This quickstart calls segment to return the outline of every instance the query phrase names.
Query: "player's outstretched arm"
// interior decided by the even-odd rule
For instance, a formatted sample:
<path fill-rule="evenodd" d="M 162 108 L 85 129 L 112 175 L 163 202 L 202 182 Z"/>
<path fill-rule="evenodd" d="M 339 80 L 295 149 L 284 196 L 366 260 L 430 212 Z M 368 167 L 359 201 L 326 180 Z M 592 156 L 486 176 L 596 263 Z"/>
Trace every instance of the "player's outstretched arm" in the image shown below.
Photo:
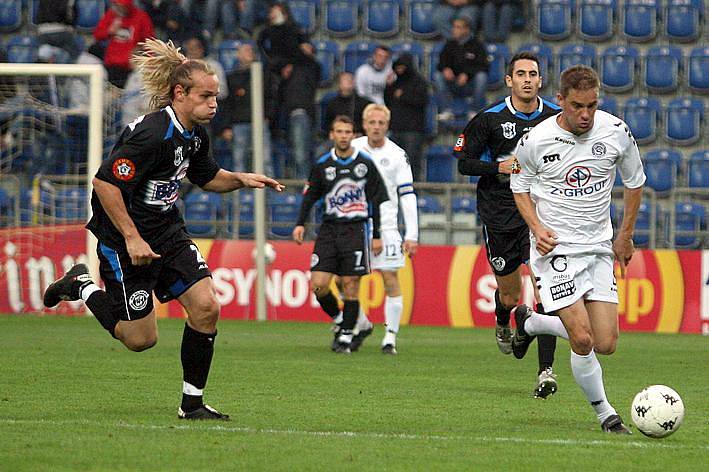
<path fill-rule="evenodd" d="M 262 188 L 269 187 L 280 192 L 286 187 L 274 179 L 261 174 L 237 172 L 232 172 L 221 169 L 217 173 L 214 178 L 202 187 L 205 190 L 213 192 L 222 193 L 228 192 L 242 188 Z"/>

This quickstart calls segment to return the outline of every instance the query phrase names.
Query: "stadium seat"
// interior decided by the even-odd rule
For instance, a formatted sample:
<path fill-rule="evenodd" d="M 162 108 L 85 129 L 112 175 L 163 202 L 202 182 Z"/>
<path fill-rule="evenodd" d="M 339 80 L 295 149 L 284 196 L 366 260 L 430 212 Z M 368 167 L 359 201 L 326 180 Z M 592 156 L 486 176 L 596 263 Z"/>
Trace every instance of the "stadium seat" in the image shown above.
<path fill-rule="evenodd" d="M 22 0 L 0 0 L 0 32 L 9 32 L 16 31 L 22 24 L 22 7 L 23 3 Z"/>
<path fill-rule="evenodd" d="M 680 48 L 672 46 L 662 46 L 658 47 L 653 47 L 647 50 L 644 63 L 644 82 L 646 87 L 651 91 L 657 93 L 667 93 L 676 91 L 679 85 L 679 79 L 682 62 L 682 52 Z"/>
<path fill-rule="evenodd" d="M 456 162 L 453 156 L 451 147 L 446 145 L 431 145 L 427 151 L 425 156 L 426 172 L 426 182 L 453 182 L 455 179 L 455 170 Z"/>
<path fill-rule="evenodd" d="M 412 55 L 416 62 L 415 64 L 419 73 L 424 74 L 424 62 L 425 52 L 423 46 L 418 42 L 403 42 L 390 45 L 393 60 L 395 60 L 402 54 L 407 53 Z"/>
<path fill-rule="evenodd" d="M 637 49 L 633 47 L 616 46 L 607 48 L 601 55 L 601 81 L 603 88 L 609 91 L 619 93 L 631 90 L 635 84 L 635 80 L 636 70 L 639 64 L 639 57 Z"/>
<path fill-rule="evenodd" d="M 217 231 L 217 222 L 221 212 L 221 196 L 215 193 L 198 191 L 192 191 L 185 196 L 184 201 L 184 217 L 186 224 L 187 230 L 191 235 L 201 237 L 212 237 L 216 235 Z"/>
<path fill-rule="evenodd" d="M 17 201 L 8 191 L 1 187 L 0 188 L 0 228 L 15 225 L 15 219 L 17 215 L 16 206 Z"/>
<path fill-rule="evenodd" d="M 628 0 L 624 2 L 623 9 L 622 32 L 625 38 L 632 41 L 644 42 L 655 38 L 657 34 L 657 27 L 661 9 L 660 1 L 656 0 Z"/>
<path fill-rule="evenodd" d="M 293 193 L 281 193 L 279 194 L 273 193 L 268 195 L 268 211 L 270 218 L 270 234 L 274 237 L 283 239 L 290 238 L 299 214 L 302 198 L 301 194 Z"/>
<path fill-rule="evenodd" d="M 324 29 L 327 34 L 338 37 L 347 37 L 352 36 L 357 32 L 360 0 L 326 0 L 323 24 Z"/>
<path fill-rule="evenodd" d="M 13 63 L 35 63 L 38 59 L 38 44 L 36 39 L 31 36 L 13 36 L 7 43 L 6 50 L 8 62 Z"/>
<path fill-rule="evenodd" d="M 343 53 L 343 63 L 344 65 L 343 70 L 354 73 L 359 66 L 367 62 L 372 55 L 376 46 L 376 44 L 366 41 L 361 41 L 357 42 L 352 42 L 347 45 Z"/>
<path fill-rule="evenodd" d="M 287 2 L 293 19 L 301 28 L 306 33 L 311 34 L 315 32 L 318 25 L 317 16 L 320 2 L 316 0 L 288 0 Z"/>
<path fill-rule="evenodd" d="M 573 0 L 541 0 L 537 2 L 536 11 L 536 33 L 539 38 L 545 40 L 563 40 L 569 37 L 572 31 L 572 16 L 574 5 Z"/>
<path fill-rule="evenodd" d="M 254 214 L 254 198 L 253 191 L 247 190 L 238 191 L 238 203 L 235 207 L 230 204 L 228 207 L 228 220 L 229 218 L 228 228 L 230 235 L 241 237 L 249 237 L 253 236 L 255 215 Z M 234 216 L 238 211 L 238 217 Z M 227 200 L 231 203 L 231 198 Z"/>
<path fill-rule="evenodd" d="M 332 82 L 336 75 L 339 64 L 339 48 L 336 42 L 332 41 L 314 41 L 312 43 L 316 50 L 316 57 L 321 67 L 321 75 L 320 86 L 327 86 Z"/>
<path fill-rule="evenodd" d="M 652 223 L 651 206 L 645 202 L 641 202 L 638 211 L 633 239 L 634 244 L 639 247 L 647 247 L 650 241 L 650 234 L 652 230 Z"/>
<path fill-rule="evenodd" d="M 665 122 L 665 138 L 668 142 L 679 145 L 689 145 L 693 144 L 699 140 L 701 136 L 701 132 L 704 115 L 704 105 L 702 100 L 698 98 L 684 97 L 680 97 L 669 102 L 667 106 Z"/>
<path fill-rule="evenodd" d="M 709 189 L 709 149 L 705 149 L 694 152 L 690 155 L 687 164 L 687 182 L 689 187 Z"/>
<path fill-rule="evenodd" d="M 478 221 L 476 199 L 468 196 L 460 197 L 461 196 L 452 198 L 451 207 L 452 213 L 451 217 L 452 227 L 452 239 L 451 244 L 455 245 L 468 244 L 476 244 L 478 241 Z"/>
<path fill-rule="evenodd" d="M 86 189 L 82 187 L 69 187 L 57 191 L 55 195 L 54 204 L 55 204 L 54 213 L 55 217 L 65 223 L 70 222 L 79 222 L 87 220 L 87 205 L 88 199 Z"/>
<path fill-rule="evenodd" d="M 612 37 L 614 32 L 614 21 L 616 5 L 615 0 L 579 0 L 578 9 L 578 34 L 580 38 L 589 41 L 604 41 Z"/>
<path fill-rule="evenodd" d="M 431 94 L 429 101 L 426 108 L 425 119 L 425 133 L 427 137 L 435 138 L 438 134 L 438 122 L 437 118 L 438 112 L 438 103 L 436 99 L 435 94 Z"/>
<path fill-rule="evenodd" d="M 436 74 L 441 52 L 443 48 L 444 44 L 440 42 L 433 45 L 430 50 L 428 54 L 428 77 L 430 81 L 435 83 L 435 74 Z"/>
<path fill-rule="evenodd" d="M 699 36 L 701 16 L 704 9 L 703 0 L 669 0 L 666 2 L 665 23 L 665 35 L 672 40 L 682 42 L 688 42 L 696 40 Z"/>
<path fill-rule="evenodd" d="M 660 193 L 667 193 L 673 189 L 677 184 L 682 163 L 682 154 L 678 151 L 671 149 L 653 149 L 643 155 L 645 173 L 647 178 L 646 185 Z"/>
<path fill-rule="evenodd" d="M 75 0 L 75 9 L 76 13 L 75 24 L 78 30 L 86 32 L 92 32 L 105 13 L 105 7 L 107 3 L 103 0 Z"/>
<path fill-rule="evenodd" d="M 561 72 L 574 65 L 585 65 L 591 67 L 595 67 L 596 59 L 596 49 L 592 45 L 584 44 L 567 44 L 560 49 L 557 55 L 557 67 L 556 72 L 559 77 Z"/>
<path fill-rule="evenodd" d="M 688 85 L 691 90 L 698 93 L 709 93 L 709 47 L 705 46 L 693 48 L 688 59 Z"/>
<path fill-rule="evenodd" d="M 365 34 L 374 37 L 382 38 L 396 36 L 399 32 L 400 5 L 399 0 L 364 0 L 364 14 L 363 27 Z"/>
<path fill-rule="evenodd" d="M 684 202 L 677 202 L 675 206 L 675 233 L 674 244 L 677 249 L 693 249 L 701 246 L 703 238 L 697 233 L 705 229 L 705 209 L 703 205 L 698 203 Z"/>
<path fill-rule="evenodd" d="M 641 98 L 631 98 L 625 102 L 623 119 L 629 127 L 638 144 L 648 144 L 654 142 L 657 137 L 657 127 L 661 112 L 661 104 L 658 99 L 651 97 L 645 97 Z"/>
<path fill-rule="evenodd" d="M 611 96 L 600 96 L 599 99 L 598 109 L 605 111 L 614 115 L 618 116 L 618 107 L 616 98 Z"/>
<path fill-rule="evenodd" d="M 547 45 L 540 43 L 525 43 L 519 47 L 517 52 L 527 51 L 536 54 L 539 60 L 539 73 L 543 80 L 542 83 L 542 88 L 545 88 L 552 83 L 554 79 L 552 71 L 553 55 L 552 49 Z"/>
<path fill-rule="evenodd" d="M 437 197 L 432 195 L 417 195 L 417 203 L 419 211 L 420 242 L 427 244 L 446 244 L 446 217 L 443 206 Z"/>
<path fill-rule="evenodd" d="M 498 89 L 505 84 L 506 67 L 511 57 L 509 49 L 504 43 L 491 43 L 486 45 L 486 49 L 488 54 L 489 63 L 488 78 L 488 89 L 493 90 Z"/>
<path fill-rule="evenodd" d="M 407 27 L 409 35 L 417 39 L 431 39 L 439 35 L 433 22 L 433 15 L 437 2 L 434 0 L 411 0 L 408 2 L 407 15 Z"/>
<path fill-rule="evenodd" d="M 244 44 L 247 43 L 251 44 L 256 50 L 256 46 L 253 41 L 233 40 L 224 40 L 217 46 L 217 57 L 219 62 L 227 73 L 234 71 L 238 67 L 239 63 L 236 54 L 239 47 Z"/>

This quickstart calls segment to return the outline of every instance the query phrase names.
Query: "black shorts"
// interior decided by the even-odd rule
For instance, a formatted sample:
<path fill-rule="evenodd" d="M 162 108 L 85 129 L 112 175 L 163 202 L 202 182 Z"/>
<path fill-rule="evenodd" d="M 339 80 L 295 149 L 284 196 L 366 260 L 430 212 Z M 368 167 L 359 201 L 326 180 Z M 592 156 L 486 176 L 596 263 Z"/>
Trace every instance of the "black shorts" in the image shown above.
<path fill-rule="evenodd" d="M 127 252 L 114 250 L 99 241 L 97 250 L 100 263 L 100 273 L 105 285 L 105 289 L 111 300 L 112 307 L 120 320 L 136 320 L 146 317 L 153 309 L 152 292 L 163 303 L 178 297 L 199 280 L 212 275 L 196 245 L 183 233 L 178 233 L 159 247 L 152 249 L 162 257 L 152 261 L 149 265 L 135 266 L 130 263 L 130 258 Z"/>
<path fill-rule="evenodd" d="M 522 264 L 527 264 L 529 260 L 530 249 L 529 230 L 527 226 L 522 226 L 508 231 L 494 230 L 483 224 L 483 236 L 487 251 L 488 261 L 495 275 L 504 276 L 513 273 Z"/>
<path fill-rule="evenodd" d="M 370 261 L 368 231 L 365 222 L 346 222 L 342 223 L 322 223 L 311 258 L 311 271 L 319 271 L 344 276 L 361 276 L 370 273 Z"/>

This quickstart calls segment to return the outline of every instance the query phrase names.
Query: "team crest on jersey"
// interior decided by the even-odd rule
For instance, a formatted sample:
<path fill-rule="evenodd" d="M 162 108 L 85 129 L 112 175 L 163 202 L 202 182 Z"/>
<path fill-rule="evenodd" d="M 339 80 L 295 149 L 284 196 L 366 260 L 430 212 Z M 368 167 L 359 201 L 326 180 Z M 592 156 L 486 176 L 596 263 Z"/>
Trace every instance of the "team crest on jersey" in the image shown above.
<path fill-rule="evenodd" d="M 319 257 L 317 254 L 313 253 L 312 255 L 311 253 L 310 267 L 312 268 L 316 266 L 319 262 Z"/>
<path fill-rule="evenodd" d="M 174 166 L 178 166 L 182 163 L 183 159 L 183 149 L 182 145 L 181 145 L 176 148 L 175 147 L 174 156 Z"/>
<path fill-rule="evenodd" d="M 453 150 L 456 152 L 460 152 L 464 150 L 465 144 L 465 136 L 464 134 L 460 134 L 457 139 Z"/>
<path fill-rule="evenodd" d="M 500 257 L 496 257 L 490 260 L 491 264 L 495 270 L 499 272 L 503 270 L 506 264 L 506 262 L 504 258 Z"/>
<path fill-rule="evenodd" d="M 592 154 L 595 156 L 602 156 L 606 154 L 606 147 L 604 143 L 602 142 L 597 142 L 592 145 Z"/>
<path fill-rule="evenodd" d="M 361 163 L 356 165 L 354 169 L 354 173 L 356 177 L 360 178 L 364 177 L 367 173 L 368 172 L 368 168 L 366 164 Z"/>
<path fill-rule="evenodd" d="M 326 168 L 325 169 L 325 176 L 326 180 L 331 181 L 333 181 L 336 177 L 336 171 L 335 167 L 328 167 Z"/>
<path fill-rule="evenodd" d="M 501 124 L 501 125 L 503 132 L 503 136 L 507 139 L 511 139 L 515 137 L 516 135 L 516 123 L 512 122 L 506 122 Z"/>
<path fill-rule="evenodd" d="M 149 294 L 144 290 L 139 290 L 131 295 L 129 299 L 129 306 L 134 310 L 138 311 L 142 310 L 147 306 L 149 298 Z"/>
<path fill-rule="evenodd" d="M 381 159 L 380 163 L 382 167 L 386 167 L 390 164 L 389 159 L 385 158 Z"/>
<path fill-rule="evenodd" d="M 195 136 L 194 139 L 194 151 L 196 152 L 200 149 L 201 145 L 201 139 L 199 136 Z"/>
<path fill-rule="evenodd" d="M 131 160 L 124 158 L 119 158 L 113 163 L 112 170 L 113 173 L 116 178 L 123 181 L 129 181 L 133 179 L 135 175 L 136 169 L 135 164 Z"/>

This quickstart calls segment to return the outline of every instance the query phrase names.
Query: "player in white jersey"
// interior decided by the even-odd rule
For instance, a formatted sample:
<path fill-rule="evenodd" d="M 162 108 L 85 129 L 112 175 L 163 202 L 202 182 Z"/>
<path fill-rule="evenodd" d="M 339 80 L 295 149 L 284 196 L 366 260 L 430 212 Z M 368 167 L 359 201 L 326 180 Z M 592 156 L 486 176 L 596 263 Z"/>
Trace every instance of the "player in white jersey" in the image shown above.
<path fill-rule="evenodd" d="M 380 205 L 381 239 L 373 243 L 372 269 L 380 270 L 383 278 L 386 296 L 384 309 L 385 313 L 386 332 L 382 342 L 382 353 L 396 355 L 396 336 L 398 332 L 403 308 L 403 302 L 397 272 L 405 263 L 405 252 L 412 256 L 417 250 L 418 238 L 417 200 L 414 192 L 412 171 L 405 151 L 387 137 L 391 114 L 386 106 L 378 104 L 369 104 L 363 111 L 363 125 L 366 135 L 352 140 L 352 146 L 369 154 L 372 158 L 384 181 L 389 199 Z M 405 227 L 405 234 L 403 240 L 398 228 L 398 211 L 400 203 Z M 363 340 L 368 327 L 361 325 L 358 339 Z M 369 322 L 363 317 L 364 324 Z"/>
<path fill-rule="evenodd" d="M 521 167 L 520 173 L 512 176 L 511 187 L 519 210 L 530 228 L 531 247 L 530 262 L 536 277 L 543 307 L 548 311 L 556 310 L 559 317 L 540 316 L 521 304 L 515 310 L 517 328 L 513 341 L 513 352 L 518 359 L 523 357 L 532 339 L 539 334 L 552 334 L 569 339 L 571 350 L 571 366 L 574 377 L 597 414 L 603 431 L 624 434 L 631 433 L 606 397 L 601 366 L 595 354 L 611 354 L 615 351 L 618 335 L 617 294 L 613 258 L 617 259 L 622 277 L 634 251 L 632 238 L 645 179 L 637 145 L 628 127 L 622 120 L 598 109 L 599 80 L 595 70 L 585 66 L 574 66 L 562 72 L 558 99 L 563 111 L 539 124 L 519 141 L 515 154 Z M 609 208 L 617 167 L 625 187 L 623 219 L 614 242 Z"/>

